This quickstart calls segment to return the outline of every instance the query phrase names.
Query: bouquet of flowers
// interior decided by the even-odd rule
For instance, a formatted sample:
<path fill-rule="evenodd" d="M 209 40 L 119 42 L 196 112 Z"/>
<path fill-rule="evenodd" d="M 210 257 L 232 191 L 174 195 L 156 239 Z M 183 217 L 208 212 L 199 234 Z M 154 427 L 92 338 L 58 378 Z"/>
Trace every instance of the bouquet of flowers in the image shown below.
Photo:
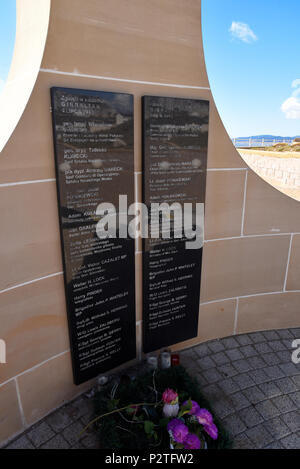
<path fill-rule="evenodd" d="M 218 430 L 213 421 L 213 418 L 211 414 L 207 409 L 201 408 L 198 403 L 190 399 L 191 400 L 185 401 L 180 407 L 178 400 L 178 394 L 171 389 L 166 389 L 163 394 L 162 398 L 164 403 L 163 408 L 163 413 L 164 417 L 169 419 L 167 426 L 167 430 L 170 436 L 170 447 L 176 449 L 204 449 L 206 446 L 205 434 L 208 434 L 212 439 L 216 440 L 218 437 Z"/>
<path fill-rule="evenodd" d="M 213 421 L 212 415 L 206 408 L 201 408 L 197 402 L 190 399 L 184 402 L 180 406 L 178 393 L 173 390 L 168 388 L 162 394 L 162 399 L 153 403 L 148 403 L 130 404 L 121 408 L 118 406 L 119 400 L 111 399 L 108 406 L 111 410 L 97 417 L 91 422 L 87 426 L 84 431 L 93 423 L 97 423 L 105 417 L 111 417 L 118 414 L 122 420 L 115 427 L 135 436 L 133 430 L 136 429 L 141 439 L 143 432 L 139 431 L 144 429 L 144 434 L 149 443 L 149 446 L 159 446 L 162 440 L 170 437 L 170 449 L 186 449 L 193 450 L 204 449 L 207 447 L 205 435 L 209 435 L 213 440 L 217 440 L 218 436 L 218 430 Z"/>

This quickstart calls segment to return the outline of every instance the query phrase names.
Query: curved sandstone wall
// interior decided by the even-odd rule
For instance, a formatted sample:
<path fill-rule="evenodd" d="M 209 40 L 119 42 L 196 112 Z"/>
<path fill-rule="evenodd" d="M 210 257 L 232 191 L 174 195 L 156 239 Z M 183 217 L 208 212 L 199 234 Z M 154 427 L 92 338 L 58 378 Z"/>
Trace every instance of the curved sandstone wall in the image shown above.
<path fill-rule="evenodd" d="M 134 93 L 135 99 L 135 175 L 137 200 L 141 200 L 141 95 L 148 94 L 209 99 L 211 104 L 209 143 L 205 243 L 198 338 L 178 345 L 177 349 L 218 337 L 250 331 L 299 326 L 300 280 L 300 229 L 299 204 L 268 185 L 248 168 L 233 146 L 221 122 L 211 94 L 204 61 L 201 33 L 201 0 L 52 0 L 49 29 L 42 63 L 30 98 L 19 122 L 1 154 L 0 163 L 0 207 L 1 219 L 0 242 L 1 257 L 0 278 L 0 337 L 7 342 L 7 365 L 0 365 L 0 441 L 4 442 L 89 386 L 74 387 L 72 378 L 63 282 L 56 194 L 49 87 L 62 86 Z M 141 354 L 142 301 L 141 282 L 141 244 L 136 247 L 137 301 L 136 319 L 138 358 Z"/>

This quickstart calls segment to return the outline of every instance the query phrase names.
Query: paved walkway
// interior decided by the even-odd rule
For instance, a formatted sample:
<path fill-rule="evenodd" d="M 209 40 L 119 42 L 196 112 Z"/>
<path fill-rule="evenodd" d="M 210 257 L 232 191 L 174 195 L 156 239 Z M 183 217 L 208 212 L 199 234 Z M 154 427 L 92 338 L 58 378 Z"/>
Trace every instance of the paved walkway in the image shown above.
<path fill-rule="evenodd" d="M 242 335 L 209 342 L 181 352 L 181 362 L 199 381 L 203 392 L 207 397 L 216 413 L 234 440 L 234 448 L 260 449 L 265 448 L 277 448 L 300 449 L 300 364 L 293 364 L 291 358 L 293 339 L 300 339 L 300 327 L 299 329 L 281 330 Z M 97 436 L 91 431 L 78 440 L 78 435 L 87 422 L 91 420 L 92 410 L 92 399 L 83 396 L 53 413 L 20 436 L 6 447 L 10 449 L 40 448 L 63 449 L 67 448 L 74 449 L 98 448 Z"/>
<path fill-rule="evenodd" d="M 300 449 L 300 364 L 294 364 L 291 359 L 293 340 L 300 339 L 300 329 L 290 329 L 248 334 L 222 339 L 199 345 L 182 353 L 182 362 L 197 378 L 201 385 L 201 389 L 210 402 L 212 407 L 234 440 L 234 449 Z"/>
<path fill-rule="evenodd" d="M 266 151 L 246 150 L 239 149 L 238 151 L 249 166 L 260 176 L 273 186 L 297 200 L 300 200 L 300 158 L 293 157 L 294 153 L 288 154 L 288 157 L 284 157 L 285 154 L 278 153 L 277 156 L 271 156 L 275 153 Z"/>

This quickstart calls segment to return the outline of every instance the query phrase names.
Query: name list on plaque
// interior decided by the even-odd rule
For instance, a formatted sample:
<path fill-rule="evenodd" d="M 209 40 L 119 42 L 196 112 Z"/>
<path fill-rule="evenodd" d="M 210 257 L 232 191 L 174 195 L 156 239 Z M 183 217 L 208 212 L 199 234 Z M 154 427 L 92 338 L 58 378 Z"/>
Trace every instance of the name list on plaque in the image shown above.
<path fill-rule="evenodd" d="M 144 327 L 143 331 L 144 349 L 146 353 L 190 339 L 197 336 L 198 324 L 201 270 L 203 243 L 204 218 L 209 112 L 209 102 L 202 100 L 149 96 L 144 96 L 143 101 L 143 200 L 148 208 L 148 213 L 157 214 L 156 218 L 150 217 L 149 232 L 154 228 L 154 236 L 144 240 L 143 259 L 143 313 Z M 168 208 L 162 209 L 162 204 L 168 204 Z"/>
<path fill-rule="evenodd" d="M 119 195 L 127 195 L 128 204 L 134 203 L 133 115 L 133 96 L 128 94 L 60 88 L 51 88 L 51 94 L 60 225 L 63 259 L 65 287 L 73 369 L 75 383 L 79 384 L 134 358 L 136 354 L 135 323 L 135 287 L 134 240 L 130 238 L 110 237 L 99 237 L 97 229 L 98 224 L 107 213 L 101 215 L 97 209 L 101 203 L 112 204 L 118 209 Z M 121 219 L 116 209 L 116 219 Z"/>

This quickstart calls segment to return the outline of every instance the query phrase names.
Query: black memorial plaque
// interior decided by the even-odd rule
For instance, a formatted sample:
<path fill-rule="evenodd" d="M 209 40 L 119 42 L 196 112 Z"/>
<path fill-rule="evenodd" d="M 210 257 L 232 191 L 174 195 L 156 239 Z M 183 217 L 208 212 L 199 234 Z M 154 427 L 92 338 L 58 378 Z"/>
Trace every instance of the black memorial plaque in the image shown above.
<path fill-rule="evenodd" d="M 143 100 L 143 200 L 148 209 L 148 214 L 155 210 L 153 204 L 179 204 L 182 209 L 182 220 L 179 230 L 172 217 L 176 213 L 171 211 L 169 216 L 171 229 L 169 239 L 162 235 L 163 214 L 159 219 L 160 236 L 144 239 L 143 258 L 143 309 L 144 327 L 143 331 L 144 349 L 146 353 L 190 339 L 197 336 L 199 308 L 200 285 L 203 243 L 203 232 L 207 158 L 209 107 L 209 101 L 191 99 L 145 96 Z M 191 231 L 185 232 L 183 225 L 184 216 L 183 208 L 185 203 L 192 204 L 191 228 L 198 231 L 198 243 L 187 249 L 186 241 L 193 241 L 188 237 Z M 196 220 L 196 203 L 201 215 Z M 178 238 L 178 231 L 183 234 Z"/>
<path fill-rule="evenodd" d="M 133 113 L 133 96 L 127 94 L 60 88 L 51 88 L 58 199 L 66 297 L 74 379 L 75 383 L 79 384 L 134 358 L 136 354 L 135 321 L 135 287 L 134 240 L 116 236 L 101 240 L 96 231 L 97 225 L 101 218 L 97 213 L 97 207 L 102 203 L 112 203 L 116 208 L 116 219 L 124 224 L 124 217 L 119 217 L 119 195 L 127 195 L 129 204 L 134 203 Z"/>

